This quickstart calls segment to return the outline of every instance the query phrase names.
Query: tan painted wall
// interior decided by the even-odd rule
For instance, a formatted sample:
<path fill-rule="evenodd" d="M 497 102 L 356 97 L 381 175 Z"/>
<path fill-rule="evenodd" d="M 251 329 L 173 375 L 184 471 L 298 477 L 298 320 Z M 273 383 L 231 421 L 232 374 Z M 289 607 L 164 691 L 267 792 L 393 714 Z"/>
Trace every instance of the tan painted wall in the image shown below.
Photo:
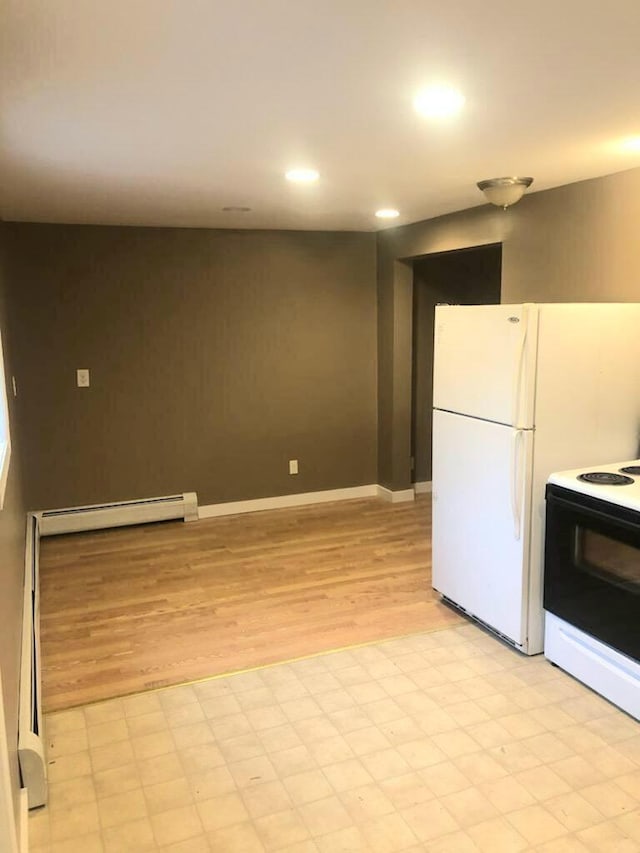
<path fill-rule="evenodd" d="M 376 339 L 375 236 L 353 233 L 217 231 L 10 224 L 6 226 L 13 305 L 21 330 L 16 356 L 21 399 L 25 412 L 26 479 L 30 505 L 40 509 L 196 490 L 201 504 L 359 485 L 376 481 Z M 91 369 L 91 388 L 76 388 L 75 369 Z M 288 475 L 288 458 L 299 459 L 300 475 Z"/>
<path fill-rule="evenodd" d="M 20 459 L 21 437 L 17 422 L 18 402 L 11 394 L 9 398 L 12 451 L 7 489 L 3 508 L 0 512 L 0 665 L 2 677 L 11 772 L 17 815 L 19 782 L 17 758 L 17 726 L 22 604 L 26 512 L 22 497 Z M 2 331 L 6 375 L 10 383 L 13 367 L 12 336 L 5 308 L 5 288 L 3 255 L 4 225 L 0 222 L 0 327 Z"/>
<path fill-rule="evenodd" d="M 505 212 L 488 205 L 427 221 L 378 233 L 378 280 L 379 332 L 378 343 L 379 377 L 378 391 L 379 407 L 378 457 L 379 482 L 391 489 L 405 489 L 410 484 L 410 423 L 406 416 L 406 372 L 409 366 L 399 340 L 410 333 L 411 318 L 407 311 L 405 260 L 429 253 L 503 242 L 502 275 L 502 302 L 545 301 L 640 301 L 640 168 L 635 170 L 528 195 L 516 206 Z"/>

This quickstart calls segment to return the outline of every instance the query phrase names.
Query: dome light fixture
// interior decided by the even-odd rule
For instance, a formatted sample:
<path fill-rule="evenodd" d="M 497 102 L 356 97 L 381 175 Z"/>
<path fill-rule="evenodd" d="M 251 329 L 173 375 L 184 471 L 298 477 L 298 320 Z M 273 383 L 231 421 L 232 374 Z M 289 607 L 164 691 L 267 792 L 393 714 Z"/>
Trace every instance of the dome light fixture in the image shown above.
<path fill-rule="evenodd" d="M 399 217 L 399 211 L 395 209 L 389 208 L 384 208 L 376 211 L 375 214 L 376 217 L 382 219 L 391 219 Z"/>
<path fill-rule="evenodd" d="M 483 192 L 487 200 L 492 204 L 506 209 L 519 201 L 522 197 L 526 189 L 533 183 L 533 177 L 502 177 L 483 180 L 477 183 L 478 188 Z"/>

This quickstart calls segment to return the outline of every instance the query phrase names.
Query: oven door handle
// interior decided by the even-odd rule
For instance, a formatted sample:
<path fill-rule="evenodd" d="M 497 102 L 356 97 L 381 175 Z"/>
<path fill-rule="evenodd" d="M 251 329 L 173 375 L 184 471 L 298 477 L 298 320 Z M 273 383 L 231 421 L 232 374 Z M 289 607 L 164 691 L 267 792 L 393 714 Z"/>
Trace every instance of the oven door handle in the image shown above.
<path fill-rule="evenodd" d="M 514 537 L 518 542 L 521 537 L 522 493 L 522 488 L 521 467 L 520 461 L 523 432 L 523 430 L 514 430 L 512 438 L 511 481 L 511 503 L 514 526 Z"/>

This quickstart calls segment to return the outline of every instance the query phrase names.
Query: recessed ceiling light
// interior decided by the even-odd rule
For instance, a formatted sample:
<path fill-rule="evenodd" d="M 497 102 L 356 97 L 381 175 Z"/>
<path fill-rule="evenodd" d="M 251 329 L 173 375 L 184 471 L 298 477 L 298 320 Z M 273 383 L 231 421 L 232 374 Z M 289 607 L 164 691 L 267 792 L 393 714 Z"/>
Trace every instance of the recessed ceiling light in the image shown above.
<path fill-rule="evenodd" d="M 622 140 L 620 145 L 623 150 L 631 152 L 640 152 L 640 136 L 632 136 Z"/>
<path fill-rule="evenodd" d="M 446 118 L 458 114 L 465 103 L 465 98 L 460 92 L 452 87 L 438 85 L 426 88 L 418 93 L 413 100 L 415 111 L 428 118 Z"/>
<path fill-rule="evenodd" d="M 232 206 L 226 206 L 222 208 L 223 213 L 224 212 L 244 213 L 252 211 L 250 207 L 242 206 L 236 206 L 230 205 Z"/>
<path fill-rule="evenodd" d="M 375 216 L 382 219 L 391 219 L 399 217 L 399 211 L 395 209 L 388 208 L 384 208 L 376 211 Z"/>
<path fill-rule="evenodd" d="M 287 180 L 299 183 L 311 183 L 317 181 L 319 177 L 319 173 L 316 170 L 307 168 L 296 168 L 286 172 L 285 176 Z"/>

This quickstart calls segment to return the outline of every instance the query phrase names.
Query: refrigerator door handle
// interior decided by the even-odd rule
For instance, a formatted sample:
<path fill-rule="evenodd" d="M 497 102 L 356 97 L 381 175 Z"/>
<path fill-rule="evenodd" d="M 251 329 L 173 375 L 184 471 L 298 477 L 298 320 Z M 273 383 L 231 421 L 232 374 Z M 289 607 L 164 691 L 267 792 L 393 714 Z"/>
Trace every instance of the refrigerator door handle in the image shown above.
<path fill-rule="evenodd" d="M 522 485 L 520 455 L 524 430 L 515 430 L 513 434 L 512 441 L 511 478 L 511 503 L 514 526 L 514 537 L 518 542 L 521 537 L 522 499 Z"/>
<path fill-rule="evenodd" d="M 522 313 L 522 330 L 517 357 L 515 363 L 513 378 L 512 399 L 512 425 L 518 429 L 520 416 L 520 403 L 522 388 L 522 381 L 524 369 L 524 359 L 527 339 L 528 319 L 525 306 Z"/>

